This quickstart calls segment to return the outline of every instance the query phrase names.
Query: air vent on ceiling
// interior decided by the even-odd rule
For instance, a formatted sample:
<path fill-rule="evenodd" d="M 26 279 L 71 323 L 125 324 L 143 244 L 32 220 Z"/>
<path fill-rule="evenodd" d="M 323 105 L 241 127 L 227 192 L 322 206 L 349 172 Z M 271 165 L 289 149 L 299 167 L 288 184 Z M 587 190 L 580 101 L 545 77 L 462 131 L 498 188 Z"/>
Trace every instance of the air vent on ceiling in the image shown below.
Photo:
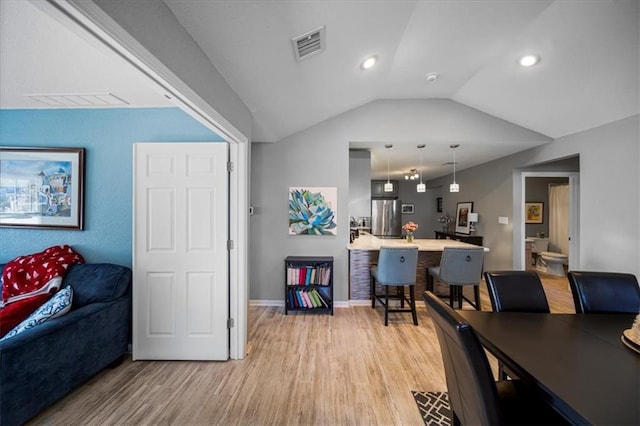
<path fill-rule="evenodd" d="M 95 107 L 100 106 L 104 107 L 128 105 L 128 103 L 115 95 L 108 93 L 89 94 L 86 93 L 82 94 L 34 94 L 24 95 L 36 101 L 50 106 L 61 107 Z"/>
<path fill-rule="evenodd" d="M 321 26 L 321 27 L 299 36 L 292 39 L 295 57 L 297 61 L 300 61 L 323 51 L 325 47 L 325 26 Z"/>

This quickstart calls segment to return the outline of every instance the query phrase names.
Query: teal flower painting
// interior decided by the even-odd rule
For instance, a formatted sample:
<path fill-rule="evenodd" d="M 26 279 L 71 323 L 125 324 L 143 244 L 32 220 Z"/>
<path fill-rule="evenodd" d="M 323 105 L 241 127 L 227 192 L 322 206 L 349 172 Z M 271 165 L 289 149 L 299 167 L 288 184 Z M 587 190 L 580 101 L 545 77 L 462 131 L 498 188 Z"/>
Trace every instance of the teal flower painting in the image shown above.
<path fill-rule="evenodd" d="M 337 188 L 289 188 L 289 235 L 337 235 L 337 222 L 336 215 L 337 193 Z"/>

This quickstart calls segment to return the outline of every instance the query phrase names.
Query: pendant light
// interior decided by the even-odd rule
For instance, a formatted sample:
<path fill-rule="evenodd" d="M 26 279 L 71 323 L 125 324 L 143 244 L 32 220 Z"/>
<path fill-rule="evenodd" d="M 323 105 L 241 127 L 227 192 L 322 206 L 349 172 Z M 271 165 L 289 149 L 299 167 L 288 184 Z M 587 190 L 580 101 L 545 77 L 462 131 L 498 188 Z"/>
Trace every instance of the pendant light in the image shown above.
<path fill-rule="evenodd" d="M 453 151 L 453 182 L 450 186 L 450 192 L 459 192 L 459 185 L 456 183 L 455 178 L 456 163 L 455 156 L 455 149 L 459 147 L 459 144 L 454 144 L 450 145 L 450 147 Z"/>
<path fill-rule="evenodd" d="M 419 145 L 417 145 L 417 146 L 420 151 L 420 182 L 417 186 L 417 191 L 418 193 L 422 193 L 426 192 L 426 185 L 423 183 L 422 178 L 422 170 L 423 166 L 422 161 L 423 157 L 422 156 L 422 151 L 425 147 L 424 143 Z"/>
<path fill-rule="evenodd" d="M 390 181 L 389 173 L 389 150 L 394 146 L 391 144 L 386 144 L 385 147 L 387 150 L 387 183 L 384 184 L 384 192 L 393 192 L 393 185 Z"/>

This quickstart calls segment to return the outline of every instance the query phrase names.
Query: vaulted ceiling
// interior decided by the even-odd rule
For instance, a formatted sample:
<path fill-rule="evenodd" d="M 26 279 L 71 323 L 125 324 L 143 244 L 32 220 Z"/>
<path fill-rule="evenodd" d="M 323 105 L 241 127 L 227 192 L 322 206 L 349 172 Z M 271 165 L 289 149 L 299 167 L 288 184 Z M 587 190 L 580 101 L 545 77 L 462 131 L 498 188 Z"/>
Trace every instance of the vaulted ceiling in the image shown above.
<path fill-rule="evenodd" d="M 640 14 L 637 0 L 589 1 L 481 1 L 230 1 L 164 0 L 168 7 L 251 111 L 254 118 L 253 141 L 275 142 L 323 121 L 376 100 L 447 98 L 552 138 L 578 132 L 638 113 Z M 142 77 L 122 67 L 121 61 L 23 0 L 1 0 L 0 108 L 27 108 L 48 107 L 23 95 L 50 93 L 112 93 L 127 101 L 130 106 L 168 106 L 172 105 L 143 81 Z M 292 39 L 322 26 L 326 32 L 324 50 L 299 62 L 295 59 Z M 517 62 L 523 54 L 537 54 L 541 59 L 537 65 L 525 69 Z M 361 69 L 363 59 L 375 54 L 379 62 L 370 70 Z M 437 72 L 438 78 L 430 83 L 424 76 Z M 502 155 L 498 148 L 490 153 L 494 159 Z M 370 142 L 371 149 L 383 149 L 374 140 Z"/>

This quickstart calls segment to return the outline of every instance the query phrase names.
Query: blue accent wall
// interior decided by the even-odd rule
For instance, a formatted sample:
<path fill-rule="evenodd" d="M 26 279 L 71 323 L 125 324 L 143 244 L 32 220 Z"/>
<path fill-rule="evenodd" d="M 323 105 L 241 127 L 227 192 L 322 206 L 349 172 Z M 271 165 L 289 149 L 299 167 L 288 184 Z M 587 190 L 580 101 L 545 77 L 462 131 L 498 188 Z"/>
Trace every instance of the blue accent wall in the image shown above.
<path fill-rule="evenodd" d="M 117 108 L 109 109 L 4 110 L 0 110 L 0 146 L 69 147 L 85 147 L 85 186 L 84 231 L 26 229 L 18 228 L 0 228 L 0 263 L 4 263 L 18 256 L 41 251 L 52 245 L 68 244 L 84 256 L 87 262 L 107 262 L 130 266 L 132 262 L 132 164 L 133 144 L 139 142 L 224 142 L 221 138 L 178 108 Z"/>

